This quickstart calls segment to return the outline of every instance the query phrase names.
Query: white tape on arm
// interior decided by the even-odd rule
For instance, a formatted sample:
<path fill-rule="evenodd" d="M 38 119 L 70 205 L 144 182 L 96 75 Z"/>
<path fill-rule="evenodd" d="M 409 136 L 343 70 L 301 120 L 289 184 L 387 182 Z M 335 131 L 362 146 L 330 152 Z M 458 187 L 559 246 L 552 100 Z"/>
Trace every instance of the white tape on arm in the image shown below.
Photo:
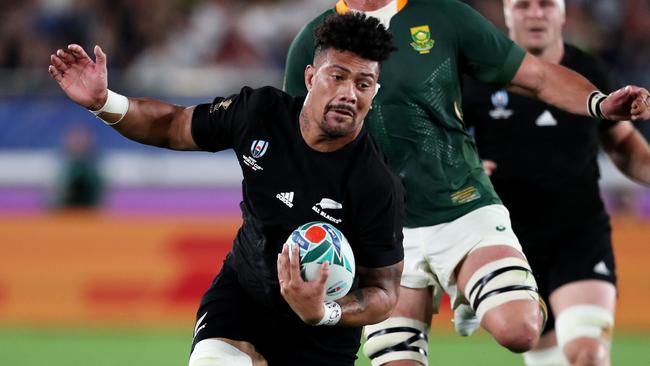
<path fill-rule="evenodd" d="M 588 111 L 591 117 L 598 119 L 607 119 L 602 112 L 601 107 L 602 103 L 608 96 L 599 91 L 594 91 L 589 95 L 587 103 Z"/>
<path fill-rule="evenodd" d="M 124 117 L 128 111 L 129 107 L 129 99 L 125 96 L 116 93 L 108 89 L 108 93 L 106 103 L 98 110 L 90 111 L 107 125 L 112 126 L 120 122 Z"/>
<path fill-rule="evenodd" d="M 325 325 L 330 326 L 336 325 L 340 320 L 342 315 L 342 311 L 341 306 L 337 303 L 333 301 L 327 301 L 323 303 L 324 313 L 323 317 L 315 326 Z"/>

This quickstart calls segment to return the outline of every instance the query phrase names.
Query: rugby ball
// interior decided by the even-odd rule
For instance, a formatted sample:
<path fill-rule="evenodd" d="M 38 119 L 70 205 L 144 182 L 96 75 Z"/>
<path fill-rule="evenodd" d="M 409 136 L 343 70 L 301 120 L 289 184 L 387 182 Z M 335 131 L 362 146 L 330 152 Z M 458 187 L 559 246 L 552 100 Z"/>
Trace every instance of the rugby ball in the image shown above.
<path fill-rule="evenodd" d="M 326 284 L 325 300 L 334 301 L 346 295 L 352 286 L 355 275 L 355 261 L 353 252 L 347 240 L 341 232 L 331 224 L 323 222 L 311 222 L 303 225 L 292 232 L 286 242 L 291 250 L 297 244 L 299 251 L 301 274 L 304 280 L 311 281 L 318 277 L 321 264 L 329 261 L 329 275 Z M 293 251 L 289 250 L 291 260 Z"/>

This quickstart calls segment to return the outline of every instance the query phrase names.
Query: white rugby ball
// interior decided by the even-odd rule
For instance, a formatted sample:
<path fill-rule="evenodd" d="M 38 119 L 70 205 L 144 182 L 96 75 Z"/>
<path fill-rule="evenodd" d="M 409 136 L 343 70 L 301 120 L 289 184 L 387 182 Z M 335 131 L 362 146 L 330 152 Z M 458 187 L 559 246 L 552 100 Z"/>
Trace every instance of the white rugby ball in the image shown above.
<path fill-rule="evenodd" d="M 329 261 L 329 275 L 326 284 L 326 300 L 333 301 L 345 296 L 352 286 L 355 275 L 355 261 L 353 252 L 347 240 L 341 232 L 331 224 L 323 222 L 311 222 L 301 226 L 292 232 L 286 242 L 291 250 L 295 244 L 299 246 L 300 266 L 303 279 L 310 281 L 318 277 L 321 264 Z M 293 251 L 289 250 L 290 258 Z"/>

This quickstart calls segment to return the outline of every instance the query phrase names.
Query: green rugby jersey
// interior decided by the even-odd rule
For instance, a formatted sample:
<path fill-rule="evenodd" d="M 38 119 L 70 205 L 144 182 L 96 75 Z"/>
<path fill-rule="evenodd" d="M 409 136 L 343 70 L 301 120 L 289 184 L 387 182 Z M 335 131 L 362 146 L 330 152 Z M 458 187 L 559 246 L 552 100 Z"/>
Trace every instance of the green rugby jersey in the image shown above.
<path fill-rule="evenodd" d="M 454 0 L 398 0 L 398 11 L 391 19 L 389 29 L 393 35 L 395 46 L 399 49 L 381 67 L 379 83 L 381 87 L 366 121 L 366 126 L 381 147 L 394 171 L 402 178 L 406 191 L 406 227 L 429 226 L 451 221 L 480 207 L 491 204 L 501 203 L 482 167 L 473 137 L 466 130 L 462 119 L 461 74 L 465 73 L 478 81 L 501 86 L 511 82 L 526 53 L 488 21 L 466 4 Z M 313 61 L 314 49 L 313 29 L 326 16 L 335 12 L 343 13 L 350 10 L 342 0 L 335 7 L 325 12 L 304 27 L 291 45 L 286 65 L 285 90 L 294 95 L 305 95 L 304 68 Z"/>

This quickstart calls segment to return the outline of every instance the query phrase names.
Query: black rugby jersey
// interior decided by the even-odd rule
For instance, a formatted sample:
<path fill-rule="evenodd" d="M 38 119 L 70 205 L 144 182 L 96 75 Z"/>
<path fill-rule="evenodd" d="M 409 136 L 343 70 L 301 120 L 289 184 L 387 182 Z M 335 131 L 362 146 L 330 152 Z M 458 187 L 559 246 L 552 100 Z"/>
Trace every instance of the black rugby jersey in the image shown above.
<path fill-rule="evenodd" d="M 464 92 L 463 108 L 466 124 L 474 126 L 476 140 L 481 158 L 495 161 L 498 165 L 491 178 L 497 192 L 510 211 L 514 222 L 529 219 L 559 222 L 560 217 L 575 215 L 580 212 L 602 213 L 603 207 L 599 194 L 598 185 L 599 171 L 597 163 L 597 156 L 599 149 L 599 134 L 615 123 L 571 114 L 550 106 L 536 99 L 526 97 L 467 80 Z M 582 51 L 567 44 L 561 64 L 582 74 L 604 92 L 608 93 L 618 88 L 603 63 Z"/>
<path fill-rule="evenodd" d="M 299 127 L 299 116 L 305 97 L 294 98 L 273 87 L 254 89 L 244 87 L 239 94 L 224 98 L 216 98 L 212 104 L 197 105 L 192 118 L 192 136 L 201 149 L 214 152 L 230 148 L 234 149 L 243 173 L 243 200 L 241 204 L 243 223 L 237 234 L 227 261 L 237 271 L 240 283 L 252 295 L 272 307 L 282 301 L 277 280 L 276 258 L 289 234 L 299 226 L 312 221 L 328 222 L 342 231 L 352 247 L 357 265 L 365 267 L 380 267 L 396 264 L 403 259 L 402 237 L 403 197 L 400 183 L 387 167 L 376 145 L 364 129 L 355 140 L 337 151 L 324 153 L 311 149 L 303 139 Z"/>

